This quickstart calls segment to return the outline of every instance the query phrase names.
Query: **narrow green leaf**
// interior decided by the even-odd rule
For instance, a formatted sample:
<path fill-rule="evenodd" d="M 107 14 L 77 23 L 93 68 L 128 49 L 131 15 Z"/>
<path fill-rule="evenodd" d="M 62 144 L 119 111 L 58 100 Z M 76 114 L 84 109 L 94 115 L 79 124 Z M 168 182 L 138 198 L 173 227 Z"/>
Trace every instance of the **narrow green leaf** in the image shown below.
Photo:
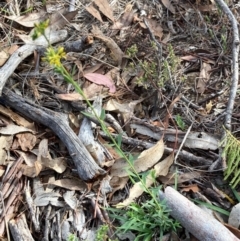
<path fill-rule="evenodd" d="M 103 108 L 101 111 L 100 118 L 103 122 L 106 116 L 105 110 Z"/>
<path fill-rule="evenodd" d="M 238 192 L 237 192 L 235 188 L 231 187 L 233 193 L 235 197 L 238 201 L 240 204 L 240 196 Z"/>
<path fill-rule="evenodd" d="M 192 201 L 193 201 L 197 203 L 205 206 L 211 209 L 227 216 L 231 215 L 229 214 L 231 213 L 223 209 L 218 207 L 211 204 L 206 203 L 201 201 L 192 199 Z"/>
<path fill-rule="evenodd" d="M 118 146 L 121 147 L 122 143 L 122 133 L 118 134 L 116 139 L 117 141 Z"/>

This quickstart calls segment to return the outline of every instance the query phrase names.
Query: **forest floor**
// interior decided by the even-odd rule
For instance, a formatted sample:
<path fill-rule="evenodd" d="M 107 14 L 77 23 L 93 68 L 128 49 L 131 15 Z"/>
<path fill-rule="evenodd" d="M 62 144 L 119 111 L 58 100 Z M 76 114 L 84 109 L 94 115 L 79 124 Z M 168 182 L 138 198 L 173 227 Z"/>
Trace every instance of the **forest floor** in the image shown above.
<path fill-rule="evenodd" d="M 1 207 L 0 232 L 1 240 L 146 240 L 201 240 L 201 235 L 194 232 L 195 228 L 206 235 L 211 235 L 198 221 L 200 213 L 193 211 L 191 215 L 193 226 L 187 223 L 189 207 L 180 199 L 172 200 L 165 191 L 167 187 L 173 187 L 181 197 L 185 197 L 209 212 L 211 217 L 240 238 L 239 225 L 232 216 L 238 212 L 240 174 L 239 170 L 240 144 L 238 140 L 240 127 L 239 113 L 240 105 L 237 62 L 238 54 L 237 32 L 224 9 L 212 0 L 199 1 L 195 0 L 110 1 L 106 0 L 44 1 L 24 1 L 1 1 L 0 48 L 0 126 L 0 149 Z M 238 23 L 240 16 L 240 5 L 232 0 L 228 0 L 227 5 Z M 80 88 L 76 87 L 63 73 L 62 69 Z"/>

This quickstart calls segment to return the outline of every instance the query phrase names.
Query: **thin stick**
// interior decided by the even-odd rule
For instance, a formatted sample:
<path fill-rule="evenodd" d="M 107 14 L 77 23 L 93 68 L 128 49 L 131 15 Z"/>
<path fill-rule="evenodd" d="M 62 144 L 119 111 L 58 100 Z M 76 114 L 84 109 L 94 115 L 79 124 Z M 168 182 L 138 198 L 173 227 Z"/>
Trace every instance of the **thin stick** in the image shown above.
<path fill-rule="evenodd" d="M 216 2 L 223 11 L 228 17 L 231 23 L 233 31 L 232 55 L 232 72 L 233 70 L 232 77 L 232 83 L 230 91 L 228 103 L 226 111 L 225 121 L 224 125 L 226 129 L 231 130 L 231 121 L 234 105 L 237 89 L 239 77 L 238 57 L 239 53 L 239 42 L 240 44 L 239 38 L 238 23 L 235 17 L 232 12 L 227 5 L 223 0 L 216 0 Z"/>

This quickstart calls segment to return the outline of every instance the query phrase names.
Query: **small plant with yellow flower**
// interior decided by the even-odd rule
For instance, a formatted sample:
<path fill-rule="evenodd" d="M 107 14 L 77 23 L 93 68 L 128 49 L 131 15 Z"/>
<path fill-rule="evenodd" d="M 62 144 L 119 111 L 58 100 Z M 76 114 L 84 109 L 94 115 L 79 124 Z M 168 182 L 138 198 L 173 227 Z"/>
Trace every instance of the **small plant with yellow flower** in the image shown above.
<path fill-rule="evenodd" d="M 144 204 L 138 205 L 138 209 L 133 208 L 137 205 L 131 204 L 130 207 L 131 215 L 126 218 L 127 223 L 131 222 L 132 217 L 137 217 L 139 210 L 141 211 L 142 217 L 146 217 L 147 215 L 151 214 L 149 207 L 159 211 L 159 213 L 155 214 L 154 219 L 157 223 L 159 229 L 155 230 L 149 229 L 137 232 L 139 237 L 151 237 L 157 232 L 162 237 L 164 231 L 172 229 L 176 230 L 178 226 L 177 222 L 172 220 L 169 216 L 169 211 L 164 203 L 160 202 L 157 197 L 156 193 L 153 189 L 148 187 L 146 183 L 146 178 L 144 178 L 135 170 L 133 157 L 130 155 L 128 156 L 121 148 L 121 141 L 120 143 L 112 136 L 107 127 L 104 121 L 105 115 L 104 110 L 101 114 L 101 116 L 97 115 L 94 108 L 85 95 L 83 91 L 80 87 L 74 80 L 70 73 L 66 69 L 61 61 L 62 59 L 66 58 L 66 54 L 63 47 L 55 49 L 50 45 L 47 49 L 45 57 L 42 59 L 51 65 L 57 73 L 61 74 L 68 83 L 72 84 L 77 92 L 83 97 L 87 104 L 91 109 L 94 116 L 98 121 L 102 129 L 108 136 L 117 150 L 120 155 L 125 159 L 129 166 L 130 179 L 132 175 L 136 180 L 140 182 L 145 193 L 149 194 L 151 205 L 147 207 L 144 206 Z M 34 33 L 32 37 L 36 38 L 43 35 L 49 43 L 46 37 L 44 30 L 48 26 L 49 22 L 46 21 L 36 25 L 35 28 Z M 100 234 L 100 238 L 105 238 L 107 228 L 103 226 L 100 230 L 98 234 Z M 124 229 L 124 232 L 131 230 L 130 225 L 127 229 L 124 225 L 117 229 L 121 231 Z M 144 218 L 141 218 L 137 224 L 142 227 L 144 225 Z M 134 47 L 131 52 L 133 55 L 136 50 Z M 157 222 L 157 220 L 164 220 L 164 223 Z M 149 238 L 144 240 L 150 240 Z"/>

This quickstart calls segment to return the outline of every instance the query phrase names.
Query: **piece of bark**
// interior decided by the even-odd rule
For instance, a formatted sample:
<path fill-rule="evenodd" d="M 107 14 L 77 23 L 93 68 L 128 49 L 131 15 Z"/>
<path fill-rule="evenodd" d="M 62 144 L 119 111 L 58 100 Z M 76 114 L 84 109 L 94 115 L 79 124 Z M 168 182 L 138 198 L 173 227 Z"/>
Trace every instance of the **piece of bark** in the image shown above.
<path fill-rule="evenodd" d="M 86 149 L 80 140 L 69 126 L 67 122 L 65 121 L 62 114 L 53 111 L 39 106 L 31 102 L 26 100 L 13 92 L 9 88 L 4 88 L 2 94 L 0 98 L 0 102 L 14 109 L 23 115 L 29 118 L 34 121 L 44 125 L 51 129 L 61 140 L 64 143 L 68 150 L 70 155 L 72 158 L 77 169 L 79 177 L 85 180 L 89 180 L 95 177 L 100 174 L 104 174 L 106 172 L 98 166 L 92 157 Z"/>
<path fill-rule="evenodd" d="M 25 216 L 23 213 L 21 216 L 15 219 L 10 220 L 9 225 L 13 239 L 16 241 L 34 241 L 34 240 L 28 227 Z"/>
<path fill-rule="evenodd" d="M 29 182 L 25 188 L 25 195 L 26 203 L 28 207 L 28 209 L 31 215 L 30 216 L 32 222 L 34 227 L 35 231 L 39 232 L 40 230 L 40 225 L 39 221 L 37 217 L 37 208 L 35 204 L 31 195 L 30 191 Z"/>
<path fill-rule="evenodd" d="M 239 241 L 239 239 L 234 235 L 223 225 L 189 200 L 174 189 L 170 187 L 165 188 L 165 193 L 160 192 L 160 199 L 165 200 L 168 207 L 171 211 L 170 213 L 172 217 L 179 221 L 185 228 L 197 238 L 202 241 Z"/>

